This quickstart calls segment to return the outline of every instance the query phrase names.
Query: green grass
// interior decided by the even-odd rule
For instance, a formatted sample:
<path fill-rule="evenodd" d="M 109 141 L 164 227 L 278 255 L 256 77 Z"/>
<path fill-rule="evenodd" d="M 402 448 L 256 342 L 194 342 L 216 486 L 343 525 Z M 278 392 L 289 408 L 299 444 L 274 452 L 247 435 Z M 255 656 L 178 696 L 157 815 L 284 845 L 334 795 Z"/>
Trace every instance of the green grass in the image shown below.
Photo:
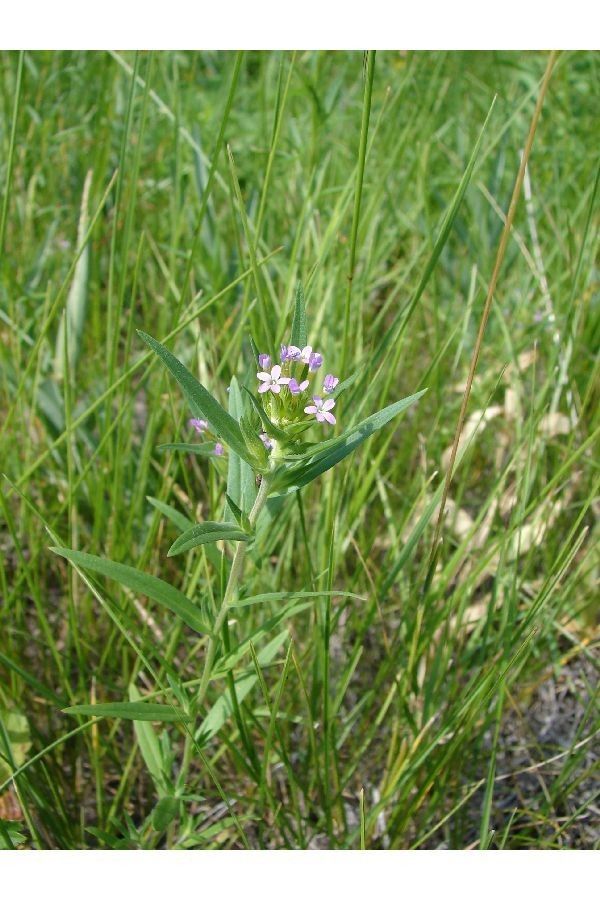
<path fill-rule="evenodd" d="M 1 56 L 0 363 L 0 635 L 0 845 L 45 848 L 125 847 L 548 848 L 597 846 L 593 747 L 598 728 L 597 536 L 598 488 L 598 156 L 597 152 L 598 56 L 564 52 L 555 65 L 493 302 L 466 415 L 471 440 L 460 445 L 435 565 L 430 565 L 439 497 L 483 306 L 547 57 L 536 53 L 379 53 L 365 61 L 361 53 L 34 53 Z M 304 284 L 311 342 L 342 378 L 359 368 L 359 376 L 335 408 L 342 428 L 426 387 L 423 398 L 333 470 L 281 502 L 246 559 L 242 587 L 195 724 L 66 716 L 64 708 L 148 700 L 184 706 L 198 693 L 208 641 L 157 602 L 49 552 L 54 545 L 104 557 L 167 581 L 197 603 L 200 621 L 214 620 L 233 555 L 210 544 L 171 558 L 166 555 L 186 522 L 222 519 L 226 501 L 220 462 L 155 448 L 190 438 L 185 400 L 135 330 L 147 331 L 171 349 L 225 405 L 231 377 L 255 387 L 250 335 L 271 352 L 289 337 L 297 279 Z M 6 814 L 8 798 L 21 810 L 15 821 Z"/>

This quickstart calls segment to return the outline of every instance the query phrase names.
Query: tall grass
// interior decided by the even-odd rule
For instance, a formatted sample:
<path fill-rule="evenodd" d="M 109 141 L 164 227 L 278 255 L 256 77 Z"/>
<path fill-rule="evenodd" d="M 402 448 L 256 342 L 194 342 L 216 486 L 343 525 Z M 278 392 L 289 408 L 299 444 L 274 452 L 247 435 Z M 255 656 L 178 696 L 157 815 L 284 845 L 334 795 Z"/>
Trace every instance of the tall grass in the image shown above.
<path fill-rule="evenodd" d="M 430 565 L 445 476 L 484 303 L 547 60 L 546 53 L 378 53 L 363 66 L 362 53 L 28 53 L 2 55 L 0 275 L 0 467 L 5 476 L 0 494 L 0 842 L 8 847 L 508 848 L 594 846 L 594 736 L 598 733 L 596 572 L 598 317 L 594 262 L 598 248 L 597 58 L 589 53 L 561 53 L 552 75 L 493 297 L 440 527 L 441 545 Z M 210 616 L 220 606 L 232 556 L 200 547 L 190 555 L 166 558 L 182 522 L 223 517 L 223 483 L 210 461 L 155 449 L 187 435 L 183 399 L 134 330 L 146 329 L 169 346 L 227 406 L 226 386 L 253 366 L 248 333 L 274 347 L 288 336 L 297 279 L 304 283 L 312 340 L 332 364 L 360 374 L 338 403 L 346 423 L 426 387 L 427 393 L 396 426 L 380 432 L 354 456 L 280 505 L 244 572 L 240 600 L 226 626 L 235 665 L 202 687 L 201 732 L 187 742 L 184 724 L 67 718 L 64 706 L 177 696 L 199 688 L 208 642 L 144 595 L 69 566 L 47 550 L 53 544 L 106 557 L 169 580 Z M 298 606 L 294 590 L 317 595 Z"/>

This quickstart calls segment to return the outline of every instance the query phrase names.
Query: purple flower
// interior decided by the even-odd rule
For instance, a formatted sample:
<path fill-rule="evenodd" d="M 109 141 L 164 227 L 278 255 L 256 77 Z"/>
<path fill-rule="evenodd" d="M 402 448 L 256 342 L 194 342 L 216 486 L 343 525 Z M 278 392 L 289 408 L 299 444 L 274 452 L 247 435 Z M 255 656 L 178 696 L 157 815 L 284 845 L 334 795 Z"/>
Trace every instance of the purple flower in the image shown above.
<path fill-rule="evenodd" d="M 323 387 L 324 393 L 330 393 L 334 391 L 336 387 L 339 382 L 339 379 L 331 374 L 327 374 L 324 379 Z"/>
<path fill-rule="evenodd" d="M 289 382 L 288 387 L 290 391 L 293 395 L 297 395 L 303 392 L 308 387 L 309 383 L 308 378 L 299 384 L 295 378 L 290 378 Z"/>
<path fill-rule="evenodd" d="M 266 450 L 269 451 L 273 449 L 273 444 L 266 433 L 262 431 L 259 436 L 264 445 Z"/>
<path fill-rule="evenodd" d="M 332 425 L 336 423 L 336 419 L 330 411 L 335 405 L 335 401 L 331 398 L 324 401 L 320 396 L 313 396 L 313 404 L 305 407 L 304 412 L 308 414 L 314 414 L 318 422 L 322 422 L 325 421 Z"/>
<path fill-rule="evenodd" d="M 281 345 L 281 362 L 298 360 L 301 358 L 302 352 L 299 348 L 293 345 Z"/>
<path fill-rule="evenodd" d="M 259 354 L 258 359 L 259 364 L 261 368 L 265 371 L 269 369 L 271 365 L 271 359 L 270 355 L 262 353 L 264 354 Z"/>
<path fill-rule="evenodd" d="M 198 434 L 202 434 L 208 428 L 208 424 L 206 420 L 202 419 L 194 418 L 188 419 L 188 424 L 194 428 Z"/>
<path fill-rule="evenodd" d="M 257 373 L 257 378 L 262 382 L 258 388 L 258 393 L 264 393 L 270 390 L 273 394 L 279 394 L 281 390 L 281 385 L 285 385 L 289 383 L 290 379 L 286 377 L 281 377 L 281 365 L 276 365 L 272 367 L 270 374 L 266 372 L 261 372 Z"/>
<path fill-rule="evenodd" d="M 215 445 L 214 450 L 214 455 L 217 456 L 223 456 L 224 452 L 224 448 L 222 444 L 218 441 Z"/>
<path fill-rule="evenodd" d="M 320 368 L 323 362 L 323 356 L 319 353 L 315 352 L 311 352 L 308 359 L 309 367 L 309 371 L 313 372 Z"/>

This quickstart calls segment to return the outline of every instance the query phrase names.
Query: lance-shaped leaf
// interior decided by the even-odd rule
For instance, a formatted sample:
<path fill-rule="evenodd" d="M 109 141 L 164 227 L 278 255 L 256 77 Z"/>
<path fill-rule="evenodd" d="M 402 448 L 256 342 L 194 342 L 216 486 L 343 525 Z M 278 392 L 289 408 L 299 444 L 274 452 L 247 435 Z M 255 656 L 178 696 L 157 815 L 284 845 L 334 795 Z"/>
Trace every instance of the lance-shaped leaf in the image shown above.
<path fill-rule="evenodd" d="M 173 450 L 190 453 L 202 456 L 206 456 L 210 457 L 215 455 L 215 442 L 204 442 L 200 444 L 186 443 L 169 443 L 158 445 L 156 449 L 159 451 Z"/>
<path fill-rule="evenodd" d="M 204 522 L 194 526 L 179 536 L 169 549 L 168 556 L 174 556 L 194 548 L 200 545 L 221 540 L 248 541 L 252 538 L 234 524 L 223 522 Z"/>
<path fill-rule="evenodd" d="M 306 485 L 342 460 L 357 449 L 365 440 L 389 422 L 394 417 L 405 410 L 419 399 L 426 391 L 422 391 L 409 397 L 392 404 L 369 417 L 339 437 L 323 443 L 310 451 L 310 459 L 305 463 L 287 468 L 275 480 L 274 489 L 284 492 L 294 491 Z"/>
<path fill-rule="evenodd" d="M 288 437 L 287 433 L 274 424 L 270 419 L 261 404 L 253 394 L 244 386 L 242 386 L 245 393 L 255 410 L 258 414 L 263 424 L 266 433 L 277 440 L 281 440 L 285 441 Z"/>
<path fill-rule="evenodd" d="M 249 339 L 250 345 L 255 364 L 258 369 L 259 366 L 259 350 L 254 339 L 251 334 Z"/>
<path fill-rule="evenodd" d="M 198 609 L 187 596 L 173 586 L 156 577 L 125 565 L 82 552 L 53 546 L 52 551 L 84 569 L 96 572 L 127 587 L 137 593 L 143 594 L 178 615 L 189 627 L 201 634 L 210 632 L 210 628 L 203 620 Z"/>
<path fill-rule="evenodd" d="M 305 460 L 309 458 L 313 461 L 324 456 L 334 449 L 345 444 L 350 439 L 358 435 L 365 439 L 387 424 L 390 420 L 416 402 L 425 394 L 427 388 L 388 406 L 358 423 L 351 426 L 341 435 L 311 446 L 309 450 L 299 453 L 296 458 Z"/>
<path fill-rule="evenodd" d="M 228 462 L 227 485 L 227 492 L 230 497 L 240 509 L 249 512 L 255 500 L 257 491 L 254 470 L 230 448 Z M 244 404 L 238 381 L 234 376 L 231 381 L 229 393 L 229 413 L 238 423 L 242 417 L 244 412 Z M 266 460 L 266 454 L 261 444 L 262 458 Z M 231 518 L 226 515 L 226 520 L 231 522 Z"/>
<path fill-rule="evenodd" d="M 241 530 L 250 533 L 252 529 L 249 520 L 248 515 L 240 509 L 227 492 L 225 496 L 227 505 L 235 521 Z"/>
<path fill-rule="evenodd" d="M 178 359 L 165 347 L 149 335 L 141 331 L 137 331 L 140 336 L 160 358 L 175 378 L 182 389 L 187 399 L 191 410 L 194 416 L 206 418 L 212 431 L 224 442 L 230 446 L 236 453 L 248 462 L 252 464 L 252 459 L 244 441 L 238 424 L 220 404 Z"/>
<path fill-rule="evenodd" d="M 176 708 L 154 703 L 141 701 L 139 702 L 123 702 L 77 705 L 65 708 L 63 712 L 70 715 L 86 715 L 98 717 L 108 717 L 139 721 L 160 721 L 164 722 L 189 721 L 190 717 L 181 710 Z"/>
<path fill-rule="evenodd" d="M 65 316 L 60 322 L 57 337 L 54 368 L 57 377 L 61 379 L 65 376 L 65 363 L 67 360 L 72 379 L 82 346 L 88 299 L 88 279 L 90 248 L 89 235 L 89 196 L 93 174 L 91 169 L 87 174 L 84 184 L 77 235 L 77 251 L 80 255 L 76 263 L 72 283 L 66 303 Z M 85 243 L 86 233 L 89 239 Z"/>

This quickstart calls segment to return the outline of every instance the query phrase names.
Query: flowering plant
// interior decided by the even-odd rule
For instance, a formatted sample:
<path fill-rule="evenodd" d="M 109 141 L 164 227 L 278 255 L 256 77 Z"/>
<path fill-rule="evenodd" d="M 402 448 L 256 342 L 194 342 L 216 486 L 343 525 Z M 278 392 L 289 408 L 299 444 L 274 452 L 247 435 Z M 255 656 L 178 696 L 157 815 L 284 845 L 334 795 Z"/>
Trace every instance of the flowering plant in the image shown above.
<path fill-rule="evenodd" d="M 252 346 L 256 364 L 256 381 L 249 387 L 240 385 L 235 376 L 230 383 L 228 411 L 166 347 L 144 332 L 138 332 L 175 378 L 187 399 L 192 416 L 187 422 L 202 441 L 167 444 L 162 447 L 212 457 L 221 474 L 228 463 L 223 520 L 191 523 L 170 507 L 155 500 L 155 505 L 180 528 L 181 533 L 167 552 L 172 557 L 206 544 L 207 559 L 220 563 L 210 546 L 219 540 L 236 545 L 222 598 L 212 610 L 161 579 L 125 565 L 67 548 L 52 548 L 79 568 L 99 573 L 161 604 L 206 639 L 202 676 L 193 695 L 170 676 L 168 689 L 158 688 L 153 695 L 171 694 L 168 704 L 145 701 L 132 683 L 129 701 L 68 707 L 68 713 L 156 721 L 178 721 L 186 730 L 186 746 L 177 786 L 166 786 L 165 779 L 156 782 L 163 806 L 182 790 L 192 750 L 213 735 L 210 713 L 198 728 L 196 722 L 212 679 L 229 671 L 243 650 L 230 647 L 227 617 L 238 596 L 247 546 L 256 537 L 257 525 L 268 499 L 301 489 L 357 449 L 363 441 L 422 396 L 421 392 L 392 404 L 333 437 L 331 431 L 337 423 L 338 398 L 356 379 L 356 374 L 342 381 L 329 372 L 322 377 L 323 355 L 308 344 L 303 291 L 298 286 L 290 343 L 280 346 L 280 361 L 273 364 L 271 355 Z M 305 439 L 312 428 L 316 431 L 317 441 Z M 306 607 L 297 605 L 289 614 Z"/>

